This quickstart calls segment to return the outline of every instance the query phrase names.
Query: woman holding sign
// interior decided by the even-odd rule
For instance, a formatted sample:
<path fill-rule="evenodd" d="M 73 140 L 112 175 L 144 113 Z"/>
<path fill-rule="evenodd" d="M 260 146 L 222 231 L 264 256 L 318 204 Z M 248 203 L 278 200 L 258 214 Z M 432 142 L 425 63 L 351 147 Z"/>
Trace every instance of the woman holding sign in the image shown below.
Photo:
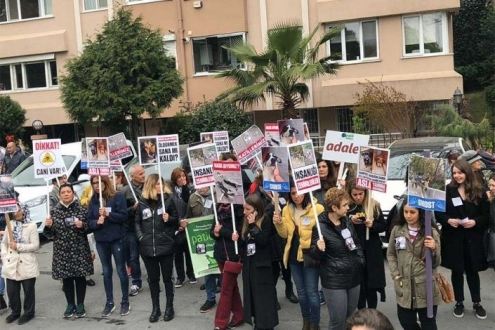
<path fill-rule="evenodd" d="M 476 317 L 480 319 L 486 319 L 487 314 L 481 304 L 479 271 L 487 270 L 486 254 L 483 242 L 484 233 L 488 227 L 489 211 L 489 205 L 486 194 L 467 161 L 460 159 L 452 165 L 452 179 L 446 190 L 446 213 L 436 213 L 436 218 L 442 225 L 442 233 L 441 237 L 442 247 L 442 266 L 452 270 L 451 278 L 456 301 L 454 316 L 460 318 L 464 316 L 464 273 L 465 273 Z"/>
<path fill-rule="evenodd" d="M 2 274 L 7 283 L 7 291 L 11 313 L 6 319 L 6 323 L 11 323 L 18 319 L 19 326 L 28 322 L 35 317 L 35 287 L 36 279 L 39 275 L 39 269 L 37 259 L 35 253 L 39 248 L 39 237 L 36 224 L 30 221 L 29 211 L 27 207 L 18 205 L 18 210 L 13 214 L 14 221 L 7 221 L 7 228 L 1 244 L 1 255 L 3 264 L 2 269 Z M 21 317 L 21 303 L 20 296 L 21 286 L 24 292 L 24 313 Z"/>
<path fill-rule="evenodd" d="M 174 289 L 172 280 L 172 276 L 174 253 L 174 234 L 178 227 L 178 221 L 177 212 L 174 204 L 171 199 L 171 191 L 168 185 L 156 174 L 151 174 L 145 180 L 142 192 L 143 199 L 139 204 L 136 214 L 135 222 L 136 234 L 138 238 L 140 247 L 140 252 L 147 271 L 152 303 L 152 312 L 149 318 L 149 322 L 157 322 L 161 314 L 160 307 L 160 272 L 164 282 L 166 298 L 166 308 L 164 314 L 164 321 L 171 321 L 174 317 L 174 310 L 173 306 L 174 294 Z M 161 203 L 161 194 L 163 194 L 165 205 Z M 163 192 L 160 190 L 163 186 Z M 161 185 L 159 180 L 162 180 Z"/>
<path fill-rule="evenodd" d="M 245 247 L 243 271 L 244 320 L 250 324 L 254 323 L 256 329 L 272 329 L 278 324 L 277 301 L 275 286 L 273 281 L 272 268 L 272 253 L 271 238 L 272 224 L 270 220 L 265 218 L 264 213 L 264 206 L 262 200 L 256 195 L 250 195 L 245 199 L 244 210 L 244 221 L 242 229 L 241 242 Z"/>
<path fill-rule="evenodd" d="M 291 190 L 290 191 L 289 203 L 283 208 L 281 216 L 278 212 L 274 213 L 273 220 L 276 230 L 281 238 L 286 239 L 283 258 L 284 265 L 290 268 L 293 279 L 295 283 L 302 315 L 303 317 L 303 329 L 318 329 L 320 320 L 320 301 L 318 291 L 318 265 L 308 263 L 310 259 L 306 256 L 303 257 L 303 251 L 310 249 L 312 231 L 316 223 L 309 194 L 299 195 L 291 178 L 290 183 Z M 321 214 L 324 209 L 322 205 L 316 203 L 316 208 L 317 214 Z"/>
<path fill-rule="evenodd" d="M 364 263 L 364 257 L 357 234 L 350 220 L 346 215 L 349 208 L 349 199 L 346 191 L 336 188 L 330 188 L 325 195 L 326 208 L 328 212 L 322 213 L 319 217 L 321 232 L 324 239 L 320 239 L 315 225 L 312 232 L 311 255 L 321 261 L 319 272 L 330 318 L 328 330 L 345 330 L 345 320 L 356 310 L 358 302 L 360 286 Z"/>
<path fill-rule="evenodd" d="M 378 303 L 377 292 L 382 292 L 382 299 L 384 298 L 385 278 L 384 260 L 382 252 L 382 242 L 378 234 L 386 230 L 387 225 L 378 202 L 369 196 L 370 191 L 364 188 L 356 186 L 355 183 L 351 183 L 348 190 L 351 204 L 347 215 L 353 224 L 364 252 L 365 264 L 359 295 L 358 309 L 366 308 L 376 308 Z"/>
<path fill-rule="evenodd" d="M 112 184 L 107 176 L 91 176 L 90 180 L 93 190 L 93 194 L 89 202 L 87 219 L 88 219 L 89 228 L 93 231 L 96 242 L 97 251 L 102 264 L 106 297 L 106 303 L 102 313 L 102 317 L 109 317 L 115 309 L 113 293 L 113 286 L 112 275 L 113 271 L 112 262 L 112 255 L 115 261 L 116 267 L 120 282 L 122 297 L 120 315 L 123 316 L 130 314 L 130 307 L 128 298 L 129 282 L 125 265 L 124 246 L 124 241 L 126 233 L 125 224 L 127 220 L 127 205 L 125 197 L 121 192 L 115 192 Z"/>
<path fill-rule="evenodd" d="M 71 184 L 61 184 L 59 191 L 59 202 L 52 208 L 50 216 L 45 221 L 44 235 L 54 239 L 53 247 L 52 276 L 54 280 L 63 280 L 63 288 L 67 302 L 67 307 L 64 313 L 64 318 L 70 318 L 75 314 L 76 318 L 81 318 L 86 315 L 84 303 L 86 291 L 86 276 L 92 275 L 94 271 L 91 253 L 87 237 L 88 229 L 86 218 L 87 211 L 79 204 Z"/>
<path fill-rule="evenodd" d="M 432 267 L 435 273 L 441 259 L 440 246 L 440 236 L 436 227 L 432 222 L 432 236 L 425 236 L 425 211 L 404 204 L 399 211 L 400 219 L 398 223 L 392 230 L 387 252 L 387 258 L 391 275 L 394 281 L 396 294 L 398 318 L 402 327 L 407 330 L 412 329 L 419 329 L 418 318 L 421 324 L 421 329 L 437 330 L 436 319 L 437 306 L 441 303 L 441 296 L 438 286 L 434 284 L 433 299 L 433 318 L 427 318 L 426 283 L 426 268 L 424 260 L 426 247 L 430 249 L 433 257 Z"/>

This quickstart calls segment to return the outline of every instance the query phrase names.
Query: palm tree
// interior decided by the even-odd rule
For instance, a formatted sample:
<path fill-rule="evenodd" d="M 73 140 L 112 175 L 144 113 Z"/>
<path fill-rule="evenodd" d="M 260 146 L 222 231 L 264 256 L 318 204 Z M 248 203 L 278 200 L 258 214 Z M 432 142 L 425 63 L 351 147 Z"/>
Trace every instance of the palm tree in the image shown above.
<path fill-rule="evenodd" d="M 237 68 L 222 72 L 217 75 L 231 80 L 237 85 L 223 93 L 217 98 L 222 99 L 226 98 L 244 108 L 265 99 L 266 94 L 275 97 L 284 117 L 298 118 L 297 106 L 304 102 L 309 96 L 309 88 L 305 81 L 326 74 L 335 74 L 338 66 L 335 62 L 331 62 L 332 56 L 317 59 L 318 49 L 332 38 L 340 34 L 340 28 L 333 28 L 328 31 L 319 39 L 312 42 L 318 30 L 318 26 L 307 37 L 303 36 L 302 29 L 298 24 L 290 23 L 281 23 L 268 31 L 266 48 L 259 54 L 253 46 L 247 43 L 241 43 L 228 48 L 237 59 L 247 64 L 247 69 Z"/>

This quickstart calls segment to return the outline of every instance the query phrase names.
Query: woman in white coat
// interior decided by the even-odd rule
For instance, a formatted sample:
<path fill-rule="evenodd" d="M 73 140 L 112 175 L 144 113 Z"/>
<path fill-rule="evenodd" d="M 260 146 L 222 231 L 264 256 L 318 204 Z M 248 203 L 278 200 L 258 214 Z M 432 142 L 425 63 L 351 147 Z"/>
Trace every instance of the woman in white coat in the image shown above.
<path fill-rule="evenodd" d="M 37 230 L 36 224 L 30 222 L 29 211 L 26 207 L 19 207 L 17 212 L 13 216 L 14 221 L 11 222 L 12 230 L 11 235 L 7 229 L 1 244 L 1 256 L 3 264 L 2 271 L 2 276 L 7 280 L 7 292 L 12 313 L 6 317 L 6 322 L 11 323 L 18 319 L 18 324 L 24 324 L 30 321 L 35 316 L 35 285 L 36 279 L 39 275 L 39 268 L 35 253 L 39 248 L 39 236 Z M 20 295 L 21 285 L 24 292 L 24 304 L 23 302 L 24 313 L 21 317 L 21 302 Z"/>

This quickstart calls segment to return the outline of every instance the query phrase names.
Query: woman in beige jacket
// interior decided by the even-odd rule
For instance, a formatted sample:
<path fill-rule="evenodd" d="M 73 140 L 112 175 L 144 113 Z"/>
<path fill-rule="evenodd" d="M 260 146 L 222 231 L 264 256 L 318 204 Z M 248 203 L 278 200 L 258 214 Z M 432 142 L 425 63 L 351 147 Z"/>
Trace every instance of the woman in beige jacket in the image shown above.
<path fill-rule="evenodd" d="M 2 271 L 2 276 L 7 280 L 7 292 L 12 313 L 6 319 L 6 323 L 11 323 L 18 319 L 18 324 L 23 324 L 29 321 L 34 317 L 35 311 L 35 286 L 36 278 L 39 274 L 39 269 L 37 260 L 35 253 L 39 248 L 39 236 L 37 230 L 36 224 L 30 222 L 29 211 L 26 207 L 19 207 L 17 212 L 12 217 L 16 220 L 11 222 L 12 230 L 12 235 L 6 232 L 1 244 L 1 256 L 3 264 Z M 21 317 L 21 306 L 20 293 L 21 285 L 24 291 L 24 313 Z"/>

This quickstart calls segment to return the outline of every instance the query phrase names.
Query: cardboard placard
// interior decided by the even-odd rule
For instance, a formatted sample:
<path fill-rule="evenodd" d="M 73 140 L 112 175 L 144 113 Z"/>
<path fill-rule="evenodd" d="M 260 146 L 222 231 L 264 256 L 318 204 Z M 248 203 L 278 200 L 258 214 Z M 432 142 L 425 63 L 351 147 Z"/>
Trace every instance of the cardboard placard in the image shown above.
<path fill-rule="evenodd" d="M 277 122 L 279 130 L 280 142 L 282 146 L 287 145 L 293 144 L 293 143 L 305 141 L 304 128 L 304 119 L 284 119 L 282 120 L 278 120 Z"/>
<path fill-rule="evenodd" d="M 285 147 L 263 147 L 262 150 L 263 180 L 263 188 L 265 191 L 284 192 L 290 192 L 289 177 L 289 158 L 288 149 Z"/>
<path fill-rule="evenodd" d="M 427 158 L 416 155 L 412 155 L 409 166 L 408 175 L 408 205 L 412 207 L 419 208 L 429 211 L 436 211 L 445 212 L 446 208 L 446 172 L 447 164 L 445 159 L 433 158 Z"/>
<path fill-rule="evenodd" d="M 156 136 L 147 136 L 143 137 L 138 137 L 138 148 L 140 164 L 143 165 L 147 165 L 158 164 L 158 159 L 157 140 Z"/>
<path fill-rule="evenodd" d="M 133 156 L 133 153 L 131 147 L 127 145 L 127 140 L 124 133 L 119 133 L 108 137 L 109 148 L 110 154 L 110 161 L 118 160 Z"/>
<path fill-rule="evenodd" d="M 178 134 L 173 134 L 169 135 L 162 135 L 156 137 L 158 145 L 158 158 L 160 163 L 176 162 L 180 162 L 179 139 Z"/>
<path fill-rule="evenodd" d="M 364 147 L 368 145 L 369 141 L 369 135 L 365 135 L 352 133 L 326 130 L 325 142 L 323 150 L 322 158 L 326 160 L 350 163 L 354 163 L 357 164 L 359 160 L 359 147 Z"/>
<path fill-rule="evenodd" d="M 41 178 L 48 179 L 64 175 L 67 171 L 62 155 L 61 148 L 61 139 L 47 139 L 45 140 L 37 140 L 33 141 L 33 156 L 34 174 L 35 178 Z"/>
<path fill-rule="evenodd" d="M 97 137 L 91 138 L 86 138 L 86 148 L 88 160 L 88 174 L 90 169 L 97 169 L 99 173 L 105 172 L 106 173 L 110 173 L 110 158 L 108 146 L 108 138 L 104 137 Z M 92 174 L 96 172 L 96 170 L 93 170 Z M 108 175 L 106 174 L 97 174 L 100 175 Z"/>
<path fill-rule="evenodd" d="M 230 151 L 229 142 L 229 136 L 228 131 L 216 131 L 212 132 L 204 132 L 200 133 L 200 142 L 214 143 L 217 149 L 217 154 L 225 153 Z"/>
<path fill-rule="evenodd" d="M 255 157 L 261 152 L 261 148 L 266 145 L 266 140 L 264 135 L 259 128 L 255 125 L 253 125 L 240 135 L 236 138 L 232 140 L 232 146 L 237 155 L 238 160 L 241 164 L 245 164 L 247 162 L 251 159 Z"/>
<path fill-rule="evenodd" d="M 187 149 L 191 170 L 193 178 L 193 182 L 196 189 L 212 186 L 215 184 L 215 181 L 212 167 L 213 161 L 217 160 L 216 146 L 211 142 L 210 144 L 203 144 L 191 147 Z"/>
<path fill-rule="evenodd" d="M 17 205 L 15 193 L 14 186 L 11 175 L 0 175 L 0 213 L 6 213 L 15 212 L 17 209 Z"/>
<path fill-rule="evenodd" d="M 244 194 L 242 180 L 241 166 L 239 162 L 227 161 L 213 161 L 213 170 L 215 181 L 215 191 L 216 197 L 215 199 L 217 203 L 235 204 L 244 205 Z"/>
<path fill-rule="evenodd" d="M 359 155 L 358 170 L 356 182 L 357 185 L 371 190 L 382 192 L 386 192 L 387 184 L 387 176 L 389 160 L 389 150 L 387 149 L 371 147 L 359 147 Z"/>
<path fill-rule="evenodd" d="M 279 132 L 278 123 L 265 123 L 264 126 L 264 132 L 268 147 L 269 146 L 280 146 L 280 136 Z"/>
<path fill-rule="evenodd" d="M 313 144 L 311 140 L 292 144 L 287 147 L 288 149 L 290 164 L 295 185 L 298 194 L 302 194 L 320 189 L 321 186 L 318 169 L 314 152 Z"/>

